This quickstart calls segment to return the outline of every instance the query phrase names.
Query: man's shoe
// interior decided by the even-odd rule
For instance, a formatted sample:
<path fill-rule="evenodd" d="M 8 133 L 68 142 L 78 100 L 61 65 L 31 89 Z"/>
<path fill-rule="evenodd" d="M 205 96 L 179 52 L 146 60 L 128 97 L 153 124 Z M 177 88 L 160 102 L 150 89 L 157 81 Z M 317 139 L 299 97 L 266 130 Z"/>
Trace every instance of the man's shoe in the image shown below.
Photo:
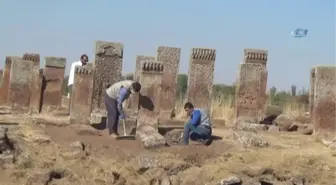
<path fill-rule="evenodd" d="M 111 137 L 114 139 L 115 139 L 120 135 L 116 133 L 111 133 L 110 136 Z"/>
<path fill-rule="evenodd" d="M 212 143 L 212 139 L 201 139 L 197 141 L 204 145 L 208 146 Z"/>

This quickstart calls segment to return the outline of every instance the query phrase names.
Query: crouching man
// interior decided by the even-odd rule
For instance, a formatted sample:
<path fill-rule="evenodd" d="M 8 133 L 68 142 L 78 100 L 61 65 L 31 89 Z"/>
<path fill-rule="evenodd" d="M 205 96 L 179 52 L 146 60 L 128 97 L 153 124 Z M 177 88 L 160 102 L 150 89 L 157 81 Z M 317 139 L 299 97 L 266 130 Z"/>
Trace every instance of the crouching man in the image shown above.
<path fill-rule="evenodd" d="M 188 116 L 190 116 L 190 121 L 184 126 L 183 141 L 185 145 L 189 145 L 189 138 L 194 141 L 198 141 L 206 145 L 207 145 L 211 144 L 212 140 L 212 135 L 211 137 L 212 131 L 210 119 L 208 115 L 205 110 L 197 108 L 194 108 L 193 104 L 189 102 L 187 102 L 184 106 L 184 108 Z"/>

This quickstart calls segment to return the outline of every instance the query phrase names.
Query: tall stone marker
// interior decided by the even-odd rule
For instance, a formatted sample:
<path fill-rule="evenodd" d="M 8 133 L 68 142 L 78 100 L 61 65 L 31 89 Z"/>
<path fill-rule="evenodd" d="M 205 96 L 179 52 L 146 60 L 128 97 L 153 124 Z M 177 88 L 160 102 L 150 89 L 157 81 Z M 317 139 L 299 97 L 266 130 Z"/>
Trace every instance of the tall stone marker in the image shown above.
<path fill-rule="evenodd" d="M 0 85 L 0 105 L 5 106 L 3 105 L 7 105 L 8 101 L 9 88 L 10 76 L 11 67 L 13 59 L 19 59 L 22 57 L 8 56 L 7 56 L 5 60 L 5 65 L 3 70 L 2 79 L 2 83 Z"/>
<path fill-rule="evenodd" d="M 159 46 L 157 49 L 157 53 L 156 58 L 157 61 L 162 61 L 165 65 L 163 73 L 163 80 L 162 85 L 160 112 L 160 119 L 163 120 L 167 120 L 171 118 L 172 113 L 174 110 L 177 91 L 177 80 L 179 69 L 181 50 L 180 48 L 163 46 Z"/>
<path fill-rule="evenodd" d="M 314 66 L 310 71 L 310 80 L 309 97 L 309 116 L 311 121 L 313 121 L 314 104 L 315 92 L 315 70 L 316 70 Z"/>
<path fill-rule="evenodd" d="M 66 63 L 66 59 L 65 58 L 57 57 L 45 57 L 45 67 L 43 72 L 44 76 L 44 80 L 45 86 L 43 90 L 43 111 L 49 111 L 57 109 L 61 107 L 62 101 L 62 88 Z"/>
<path fill-rule="evenodd" d="M 42 83 L 41 83 L 39 71 L 40 67 L 40 55 L 37 53 L 25 53 L 22 58 L 24 60 L 28 60 L 33 61 L 33 66 L 31 86 L 31 94 L 29 106 L 29 111 L 32 113 L 39 113 L 40 111 L 41 99 L 42 87 Z"/>
<path fill-rule="evenodd" d="M 124 45 L 121 43 L 101 41 L 96 41 L 95 60 L 93 65 L 95 69 L 94 79 L 93 96 L 93 112 L 100 112 L 105 109 L 104 98 L 104 94 L 105 90 L 108 86 L 113 84 L 117 82 L 121 79 L 122 64 L 123 60 L 123 55 Z"/>
<path fill-rule="evenodd" d="M 163 79 L 164 63 L 162 62 L 142 61 L 141 66 L 142 66 L 140 76 L 140 82 L 142 87 L 140 92 L 139 99 L 139 106 L 140 108 L 138 114 L 138 125 L 143 124 L 149 124 L 156 128 L 158 127 L 160 106 Z"/>
<path fill-rule="evenodd" d="M 90 123 L 90 119 L 92 107 L 92 103 L 93 81 L 93 68 L 89 66 L 77 66 L 75 69 L 75 75 L 72 95 L 70 109 L 70 123 L 73 124 L 77 123 L 78 124 L 88 124 Z"/>
<path fill-rule="evenodd" d="M 191 52 L 189 64 L 188 79 L 187 99 L 197 107 L 201 107 L 209 111 L 210 111 L 211 107 L 211 101 L 213 82 L 214 74 L 214 70 L 216 55 L 216 49 L 197 48 L 193 48 Z"/>
<path fill-rule="evenodd" d="M 314 79 L 310 81 L 315 84 L 311 90 L 311 93 L 313 90 L 313 97 L 310 103 L 312 108 L 312 121 L 314 124 L 314 133 L 331 133 L 334 138 L 336 130 L 336 76 L 336 66 L 315 66 L 311 72 L 311 78 Z"/>
<path fill-rule="evenodd" d="M 139 109 L 137 121 L 136 137 L 140 139 L 143 147 L 148 149 L 151 148 L 156 148 L 165 146 L 166 142 L 163 136 L 159 134 L 158 130 L 158 126 L 160 113 L 160 106 L 162 87 L 163 80 L 164 62 L 142 61 L 141 65 L 140 80 L 142 87 L 141 91 L 139 95 Z"/>
<path fill-rule="evenodd" d="M 267 92 L 267 83 L 268 73 L 267 68 L 268 54 L 268 50 L 260 49 L 255 49 L 248 48 L 244 49 L 244 59 L 243 63 L 247 63 L 262 64 L 265 68 L 265 72 L 262 73 L 261 86 L 262 91 L 260 96 L 262 97 L 261 101 L 263 101 L 262 104 L 266 104 L 267 100 L 267 95 L 266 90 Z M 265 107 L 264 108 L 265 110 Z"/>
<path fill-rule="evenodd" d="M 29 60 L 13 59 L 10 73 L 9 92 L 8 99 L 8 103 L 11 105 L 12 111 L 19 112 L 28 112 L 30 103 L 31 93 L 31 85 L 33 73 L 34 65 L 34 61 Z"/>

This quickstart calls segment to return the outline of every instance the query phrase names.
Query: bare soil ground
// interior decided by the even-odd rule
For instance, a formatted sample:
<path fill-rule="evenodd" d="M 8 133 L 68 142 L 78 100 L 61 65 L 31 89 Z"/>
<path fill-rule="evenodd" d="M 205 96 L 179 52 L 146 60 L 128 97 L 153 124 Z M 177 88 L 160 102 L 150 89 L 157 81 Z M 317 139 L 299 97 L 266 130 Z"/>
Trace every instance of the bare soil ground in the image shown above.
<path fill-rule="evenodd" d="M 109 184 L 120 185 L 159 185 L 161 180 L 168 176 L 173 185 L 218 185 L 221 180 L 238 176 L 242 179 L 243 184 L 256 184 L 262 180 L 271 184 L 300 184 L 304 178 L 305 184 L 314 185 L 335 185 L 335 172 L 336 168 L 335 161 L 336 152 L 325 147 L 312 136 L 283 132 L 276 133 L 266 132 L 258 132 L 258 135 L 263 137 L 270 144 L 266 147 L 243 148 L 238 141 L 231 137 L 232 130 L 228 127 L 218 127 L 214 129 L 214 135 L 222 137 L 222 140 L 216 140 L 208 147 L 195 144 L 187 146 L 174 146 L 150 150 L 143 149 L 139 141 L 122 140 L 118 141 L 108 137 L 106 131 L 98 131 L 84 125 L 66 125 L 67 116 L 39 115 L 21 115 L 1 114 L 0 119 L 0 127 L 9 127 L 8 137 L 14 144 L 16 153 L 14 162 L 4 159 L 0 160 L 0 185 L 15 185 L 19 184 L 32 185 L 105 185 Z"/>

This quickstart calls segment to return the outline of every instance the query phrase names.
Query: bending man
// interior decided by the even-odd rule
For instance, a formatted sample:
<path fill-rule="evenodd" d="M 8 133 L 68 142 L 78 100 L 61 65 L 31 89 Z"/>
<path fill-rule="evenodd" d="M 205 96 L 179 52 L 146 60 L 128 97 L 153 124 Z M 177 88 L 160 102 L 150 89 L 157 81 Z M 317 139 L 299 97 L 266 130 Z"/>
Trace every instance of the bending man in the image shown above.
<path fill-rule="evenodd" d="M 118 131 L 117 133 L 118 127 L 119 119 L 125 119 L 125 114 L 123 110 L 122 104 L 125 100 L 129 98 L 130 94 L 139 92 L 141 90 L 141 86 L 138 82 L 130 80 L 125 80 L 116 83 L 107 88 L 105 95 L 105 103 L 107 111 L 107 126 L 109 133 L 109 135 L 115 138 L 118 136 Z"/>
<path fill-rule="evenodd" d="M 183 141 L 185 145 L 189 145 L 189 138 L 192 140 L 196 141 L 200 141 L 202 143 L 206 145 L 210 144 L 212 140 L 212 135 L 211 137 L 212 132 L 211 123 L 207 113 L 203 109 L 195 108 L 194 107 L 192 103 L 188 102 L 184 105 L 184 108 L 188 116 L 190 116 L 190 121 L 184 126 Z"/>

